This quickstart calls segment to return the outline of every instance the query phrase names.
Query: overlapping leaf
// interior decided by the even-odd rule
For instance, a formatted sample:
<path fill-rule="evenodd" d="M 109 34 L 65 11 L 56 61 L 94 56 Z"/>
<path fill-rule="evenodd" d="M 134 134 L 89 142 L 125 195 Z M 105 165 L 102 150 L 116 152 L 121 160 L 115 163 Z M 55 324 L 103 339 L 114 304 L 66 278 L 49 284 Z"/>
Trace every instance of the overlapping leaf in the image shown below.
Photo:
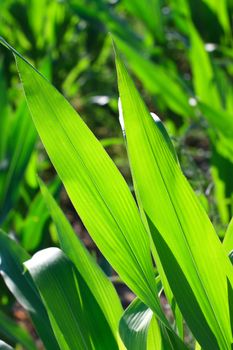
<path fill-rule="evenodd" d="M 123 311 L 119 298 L 112 284 L 105 275 L 76 235 L 71 226 L 44 184 L 40 181 L 41 190 L 54 222 L 56 226 L 61 247 L 64 252 L 72 261 L 92 292 L 101 308 L 112 329 L 113 334 L 118 338 L 118 324 Z"/>

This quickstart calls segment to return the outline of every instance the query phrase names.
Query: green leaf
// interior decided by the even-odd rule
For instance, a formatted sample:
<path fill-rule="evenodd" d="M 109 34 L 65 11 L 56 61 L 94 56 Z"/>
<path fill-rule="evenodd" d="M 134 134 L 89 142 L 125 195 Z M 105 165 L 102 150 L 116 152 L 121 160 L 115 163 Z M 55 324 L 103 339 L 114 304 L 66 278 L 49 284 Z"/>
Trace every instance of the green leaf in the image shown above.
<path fill-rule="evenodd" d="M 156 251 L 152 240 L 151 248 L 153 256 L 156 262 L 160 275 L 165 293 L 169 303 L 170 303 L 176 323 L 177 330 L 180 337 L 183 338 L 183 318 L 175 300 L 173 294 L 171 290 L 165 274 L 161 263 L 158 255 Z M 161 136 L 163 137 L 167 144 L 167 146 L 170 150 L 173 156 L 175 161 L 179 165 L 178 159 L 173 145 L 171 140 L 164 126 L 158 117 L 158 116 L 153 113 L 150 113 L 156 126 L 155 127 L 161 132 Z M 147 219 L 144 212 L 142 202 L 141 204 L 140 198 L 138 192 L 136 183 L 134 181 L 134 186 L 135 192 L 137 197 L 142 219 L 145 226 L 150 235 L 150 230 L 148 226 Z M 121 103 L 119 98 L 118 108 L 119 106 L 119 118 L 123 133 L 125 136 L 124 122 L 122 108 Z"/>
<path fill-rule="evenodd" d="M 233 249 L 233 216 L 227 228 L 223 243 L 223 246 L 228 256 Z"/>
<path fill-rule="evenodd" d="M 166 348 L 164 345 L 163 335 L 159 327 L 159 323 L 156 318 L 155 315 L 153 315 L 151 320 L 148 332 L 147 341 L 147 350 L 153 349 L 160 350 L 165 350 Z M 168 348 L 172 346 L 167 347 Z"/>
<path fill-rule="evenodd" d="M 8 288 L 16 298 L 17 300 L 29 313 L 41 339 L 48 350 L 60 350 L 55 339 L 47 314 L 40 297 L 29 275 L 24 273 L 23 262 L 29 259 L 30 257 L 19 245 L 0 230 L 0 272 Z"/>
<path fill-rule="evenodd" d="M 0 310 L 0 333 L 2 334 L 8 339 L 14 342 L 16 342 L 24 346 L 25 349 L 32 350 L 36 350 L 37 348 L 35 345 L 34 341 L 31 337 L 29 333 L 21 326 L 19 325 L 6 315 Z M 1 345 L 0 348 L 1 350 Z"/>
<path fill-rule="evenodd" d="M 49 213 L 45 203 L 43 197 L 39 191 L 31 203 L 25 220 L 23 223 L 22 228 L 20 233 L 21 237 L 22 245 L 27 251 L 32 251 L 38 247 L 41 242 L 45 225 L 49 218 Z M 51 184 L 49 188 L 52 194 L 56 194 L 58 192 L 60 185 L 60 181 L 57 177 Z"/>
<path fill-rule="evenodd" d="M 232 337 L 230 324 L 227 289 L 227 277 L 233 282 L 232 268 L 228 259 L 210 221 L 184 176 L 164 138 L 158 129 L 135 87 L 118 55 L 116 61 L 118 76 L 118 82 L 125 126 L 128 151 L 133 176 L 151 231 L 154 243 L 170 286 L 177 302 L 192 332 L 205 349 L 229 349 Z"/>
<path fill-rule="evenodd" d="M 48 248 L 37 253 L 28 261 L 25 264 L 39 290 L 49 315 L 54 332 L 61 349 L 97 349 L 118 349 L 117 344 L 109 325 L 102 312 L 94 296 L 82 277 L 73 264 L 59 248 Z"/>
<path fill-rule="evenodd" d="M 96 299 L 104 314 L 116 338 L 118 337 L 118 325 L 123 312 L 120 300 L 112 284 L 94 260 L 93 258 L 78 238 L 69 222 L 53 198 L 44 184 L 40 181 L 41 190 L 54 222 L 56 226 L 61 247 L 64 252 L 74 264 Z"/>
<path fill-rule="evenodd" d="M 49 156 L 59 175 L 74 206 L 81 218 L 88 231 L 104 255 L 121 277 L 138 296 L 157 313 L 166 325 L 167 321 L 162 311 L 157 295 L 157 290 L 154 278 L 154 274 L 150 251 L 149 238 L 140 218 L 136 204 L 125 181 L 116 167 L 101 145 L 79 116 L 65 99 L 48 81 L 20 56 L 15 56 L 30 111 L 36 127 Z M 10 45 L 2 41 L 6 45 Z M 15 52 L 13 48 L 9 48 Z"/>
<path fill-rule="evenodd" d="M 227 158 L 219 152 L 219 146 L 221 146 L 221 140 L 220 142 L 216 139 L 216 135 L 213 135 L 212 140 L 213 145 L 212 146 L 211 172 L 211 175 L 214 182 L 214 192 L 219 214 L 220 217 L 223 224 L 226 225 L 228 224 L 231 217 L 232 209 L 232 199 L 233 185 L 232 181 L 233 171 L 233 163 Z M 229 153 L 233 161 L 233 152 L 229 152 Z"/>
<path fill-rule="evenodd" d="M 189 26 L 189 30 L 191 42 L 190 55 L 191 67 L 193 75 L 193 82 L 196 96 L 200 99 L 200 101 L 207 104 L 211 101 L 211 105 L 215 108 L 220 108 L 221 106 L 219 93 L 215 82 L 214 71 L 210 59 L 209 54 L 206 52 L 203 41 L 195 28 L 190 21 Z"/>
<path fill-rule="evenodd" d="M 172 345 L 169 341 L 167 333 L 160 330 L 159 323 L 156 318 L 151 309 L 150 309 L 137 298 L 129 305 L 129 306 L 125 311 L 120 323 L 119 328 L 121 337 L 123 340 L 127 350 L 149 350 L 154 349 L 158 350 L 167 349 L 173 349 Z"/>
<path fill-rule="evenodd" d="M 123 340 L 125 345 L 128 350 L 147 350 L 147 335 L 150 324 L 153 314 L 152 310 L 150 309 L 138 299 L 136 298 L 129 306 L 124 313 L 119 326 L 120 334 Z"/>
<path fill-rule="evenodd" d="M 36 138 L 36 134 L 35 129 L 31 121 L 25 102 L 22 102 L 13 116 L 7 115 L 8 119 L 14 121 L 7 124 L 8 130 L 8 135 L 6 148 L 2 160 L 0 159 L 2 163 L 2 168 L 0 172 L 0 223 L 4 220 L 10 210 L 13 206 L 17 199 L 19 194 L 20 184 L 24 174 L 35 144 Z"/>

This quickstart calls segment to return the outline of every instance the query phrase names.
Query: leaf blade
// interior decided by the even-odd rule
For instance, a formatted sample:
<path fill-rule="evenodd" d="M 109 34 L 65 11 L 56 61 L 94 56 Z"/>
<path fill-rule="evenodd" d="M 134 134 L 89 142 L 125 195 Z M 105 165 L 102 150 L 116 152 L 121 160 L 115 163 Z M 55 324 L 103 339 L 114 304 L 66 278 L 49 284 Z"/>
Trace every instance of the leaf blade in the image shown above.
<path fill-rule="evenodd" d="M 33 279 L 39 290 L 49 315 L 51 322 L 53 328 L 59 344 L 62 349 L 64 347 L 71 350 L 76 349 L 100 349 L 107 348 L 117 350 L 118 348 L 117 344 L 109 325 L 106 320 L 94 296 L 91 292 L 87 285 L 72 263 L 60 249 L 56 248 L 47 248 L 37 253 L 29 260 L 24 264 L 29 271 Z M 47 288 L 52 285 L 54 288 Z"/>
<path fill-rule="evenodd" d="M 197 338 L 201 338 L 201 342 L 208 348 L 208 340 L 212 347 L 218 349 L 218 345 L 215 339 L 215 334 L 223 348 L 228 349 L 232 336 L 229 327 L 229 312 L 227 298 L 226 277 L 230 276 L 232 283 L 232 270 L 211 224 L 188 184 L 161 134 L 155 127 L 152 119 L 143 102 L 135 88 L 118 54 L 116 54 L 116 61 L 118 76 L 118 83 L 123 111 L 128 149 L 132 172 L 136 183 L 145 212 L 154 229 L 154 242 L 176 299 L 187 321 L 191 323 L 190 327 Z M 177 286 L 177 281 L 172 270 L 166 262 L 167 257 L 171 258 L 170 265 L 177 268 L 178 277 L 185 282 L 185 278 L 187 278 L 186 284 Z M 197 305 L 201 306 L 198 319 L 193 315 L 188 302 L 186 304 L 184 296 L 188 296 L 193 304 L 193 313 Z M 219 289 L 216 293 L 216 285 L 213 285 L 213 270 Z M 200 319 L 202 320 L 202 329 L 200 329 Z M 204 246 L 208 247 L 208 252 L 205 251 Z M 134 146 L 137 139 L 137 147 Z M 219 297 L 221 301 L 221 308 L 219 302 Z"/>

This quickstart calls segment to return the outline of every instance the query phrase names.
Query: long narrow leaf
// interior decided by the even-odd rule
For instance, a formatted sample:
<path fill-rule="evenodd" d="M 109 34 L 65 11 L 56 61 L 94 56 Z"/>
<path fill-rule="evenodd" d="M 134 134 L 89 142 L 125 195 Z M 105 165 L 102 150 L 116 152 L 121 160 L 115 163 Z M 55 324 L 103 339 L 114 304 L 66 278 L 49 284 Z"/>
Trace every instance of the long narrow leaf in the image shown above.
<path fill-rule="evenodd" d="M 182 173 L 164 139 L 155 127 L 152 119 L 118 55 L 116 61 L 118 76 L 118 82 L 124 119 L 129 157 L 133 175 L 146 216 L 153 235 L 155 245 L 172 290 L 182 312 L 195 336 L 206 349 L 229 349 L 232 337 L 230 325 L 227 286 L 227 278 L 233 281 L 232 268 L 220 242 L 205 212 Z"/>
<path fill-rule="evenodd" d="M 94 295 L 111 327 L 114 334 L 117 339 L 119 321 L 123 311 L 119 298 L 112 284 L 105 275 L 76 235 L 67 219 L 43 183 L 40 181 L 41 190 L 54 222 L 56 226 L 61 247 L 65 254 L 70 258 Z"/>

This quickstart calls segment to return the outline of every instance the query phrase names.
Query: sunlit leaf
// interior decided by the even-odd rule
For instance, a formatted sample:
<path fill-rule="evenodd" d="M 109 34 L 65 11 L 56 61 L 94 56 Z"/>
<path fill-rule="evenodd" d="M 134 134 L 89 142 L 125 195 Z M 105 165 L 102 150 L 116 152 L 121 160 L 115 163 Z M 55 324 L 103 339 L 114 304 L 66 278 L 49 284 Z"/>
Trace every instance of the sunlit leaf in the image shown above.
<path fill-rule="evenodd" d="M 151 231 L 154 243 L 174 296 L 190 328 L 195 336 L 205 349 L 229 349 L 232 337 L 230 328 L 227 285 L 227 277 L 232 282 L 233 278 L 231 265 L 215 232 L 206 214 L 174 159 L 166 141 L 155 127 L 150 114 L 144 104 L 118 55 L 116 59 L 118 78 L 118 82 L 125 126 L 128 151 L 133 176 Z"/>

